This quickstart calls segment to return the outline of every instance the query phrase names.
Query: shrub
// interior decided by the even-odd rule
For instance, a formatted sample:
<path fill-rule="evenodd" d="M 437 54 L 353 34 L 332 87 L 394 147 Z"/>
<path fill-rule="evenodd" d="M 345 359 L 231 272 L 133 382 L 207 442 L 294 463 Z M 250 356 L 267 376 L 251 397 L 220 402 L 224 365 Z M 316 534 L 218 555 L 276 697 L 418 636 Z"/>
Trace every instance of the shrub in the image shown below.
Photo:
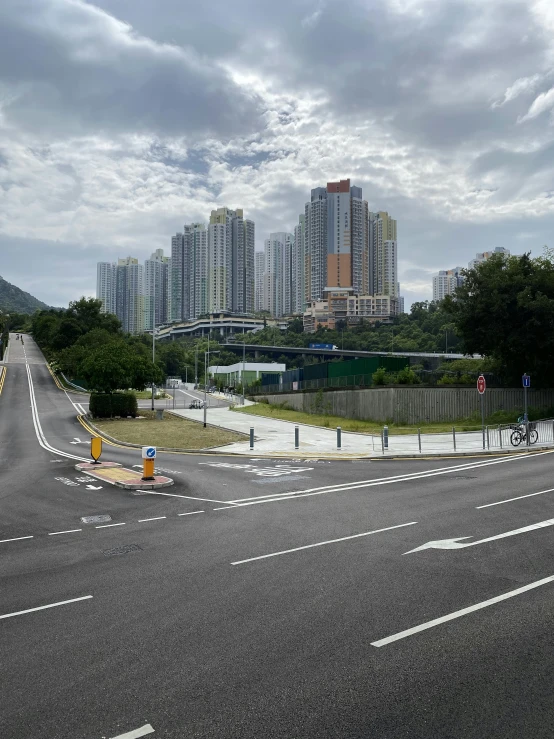
<path fill-rule="evenodd" d="M 380 367 L 372 376 L 374 386 L 382 386 L 386 385 L 388 380 L 387 376 L 386 371 L 383 367 Z"/>
<path fill-rule="evenodd" d="M 90 397 L 90 401 L 89 410 L 93 418 L 112 418 L 112 398 L 110 394 L 92 393 Z"/>
<path fill-rule="evenodd" d="M 409 385 L 414 384 L 419 384 L 420 381 L 414 371 L 407 366 L 397 374 L 397 383 Z"/>

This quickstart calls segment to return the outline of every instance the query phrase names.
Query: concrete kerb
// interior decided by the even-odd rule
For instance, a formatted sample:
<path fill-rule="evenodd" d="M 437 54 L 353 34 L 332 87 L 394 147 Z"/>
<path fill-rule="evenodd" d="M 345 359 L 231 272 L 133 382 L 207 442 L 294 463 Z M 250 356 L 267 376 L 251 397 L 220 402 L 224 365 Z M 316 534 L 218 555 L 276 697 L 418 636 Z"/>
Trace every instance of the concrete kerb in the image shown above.
<path fill-rule="evenodd" d="M 116 463 L 105 463 L 93 464 L 89 462 L 76 464 L 75 469 L 80 472 L 89 475 L 99 481 L 113 485 L 120 488 L 131 490 L 150 490 L 172 486 L 174 483 L 173 479 L 163 476 L 155 476 L 153 480 L 142 480 L 140 473 L 123 467 Z M 107 474 L 100 474 L 103 470 Z"/>

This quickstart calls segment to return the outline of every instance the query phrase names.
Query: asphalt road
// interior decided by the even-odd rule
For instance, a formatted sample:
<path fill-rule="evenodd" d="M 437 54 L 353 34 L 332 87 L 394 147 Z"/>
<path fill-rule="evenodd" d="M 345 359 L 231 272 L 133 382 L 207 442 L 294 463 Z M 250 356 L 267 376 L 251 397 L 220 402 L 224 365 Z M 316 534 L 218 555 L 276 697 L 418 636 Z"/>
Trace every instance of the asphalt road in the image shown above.
<path fill-rule="evenodd" d="M 554 494 L 552 453 L 494 458 L 361 462 L 319 462 L 160 454 L 157 464 L 177 481 L 160 495 L 137 494 L 93 482 L 74 470 L 75 458 L 89 455 L 73 402 L 83 400 L 57 390 L 36 346 L 27 336 L 24 347 L 13 341 L 0 406 L 0 630 L 1 653 L 0 736 L 9 739 L 98 739 L 110 737 L 227 738 L 457 738 L 540 739 L 553 736 Z M 141 463 L 135 451 L 105 447 L 103 456 L 130 466 Z M 431 548 L 410 552 L 429 542 L 442 542 Z M 93 523 L 82 518 L 90 516 L 110 517 Z"/>

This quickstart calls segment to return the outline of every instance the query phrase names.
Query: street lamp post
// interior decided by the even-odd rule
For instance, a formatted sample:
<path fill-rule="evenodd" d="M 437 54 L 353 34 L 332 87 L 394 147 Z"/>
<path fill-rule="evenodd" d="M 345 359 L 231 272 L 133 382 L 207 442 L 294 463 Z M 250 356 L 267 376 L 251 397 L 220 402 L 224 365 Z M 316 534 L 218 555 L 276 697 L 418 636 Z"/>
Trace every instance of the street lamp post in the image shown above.
<path fill-rule="evenodd" d="M 242 394 L 241 405 L 243 405 L 244 407 L 245 401 L 245 379 L 244 375 L 245 373 L 245 347 L 244 336 L 243 338 L 243 352 L 242 375 L 241 380 Z"/>
<path fill-rule="evenodd" d="M 151 410 L 154 411 L 155 409 L 154 379 L 155 365 L 155 270 L 154 272 L 153 285 L 152 308 L 152 359 L 153 367 L 152 371 L 151 404 Z"/>
<path fill-rule="evenodd" d="M 210 350 L 208 349 L 205 353 L 205 372 L 204 395 L 204 418 L 203 425 L 206 429 L 207 421 L 207 391 L 208 369 L 208 364 L 209 360 Z M 212 351 L 211 354 L 220 353 L 220 351 Z"/>

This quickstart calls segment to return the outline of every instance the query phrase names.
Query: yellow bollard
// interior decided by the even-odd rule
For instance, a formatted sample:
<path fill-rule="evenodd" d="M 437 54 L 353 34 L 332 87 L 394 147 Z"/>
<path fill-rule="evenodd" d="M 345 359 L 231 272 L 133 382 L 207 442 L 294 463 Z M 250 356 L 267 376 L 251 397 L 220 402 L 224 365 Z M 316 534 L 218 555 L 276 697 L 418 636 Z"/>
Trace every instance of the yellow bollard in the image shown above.
<path fill-rule="evenodd" d="M 146 481 L 154 479 L 155 465 L 156 451 L 156 447 L 142 447 L 143 471 L 143 475 L 142 480 Z"/>

